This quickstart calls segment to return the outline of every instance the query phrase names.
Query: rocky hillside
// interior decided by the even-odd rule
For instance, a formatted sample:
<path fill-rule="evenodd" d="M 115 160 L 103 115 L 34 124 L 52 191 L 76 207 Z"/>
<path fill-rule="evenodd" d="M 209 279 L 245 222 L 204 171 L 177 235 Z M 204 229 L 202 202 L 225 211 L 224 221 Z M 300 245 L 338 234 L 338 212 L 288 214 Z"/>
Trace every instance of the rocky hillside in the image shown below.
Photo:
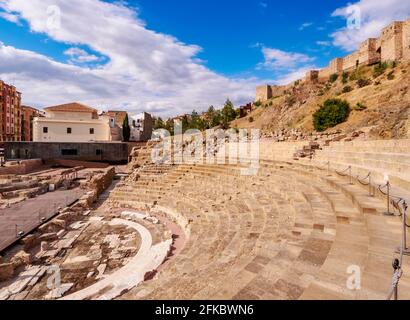
<path fill-rule="evenodd" d="M 346 133 L 361 130 L 367 133 L 373 138 L 410 138 L 410 94 L 409 90 L 410 82 L 410 62 L 402 63 L 385 65 L 377 70 L 377 67 L 361 67 L 357 70 L 344 75 L 339 75 L 338 78 L 323 84 L 308 84 L 301 82 L 296 82 L 293 88 L 284 95 L 264 102 L 246 118 L 239 119 L 232 122 L 231 126 L 235 128 L 259 128 L 265 133 L 271 133 L 281 129 L 297 128 L 305 132 L 310 132 L 314 131 L 312 114 L 328 99 L 336 98 L 348 101 L 352 110 L 347 121 L 329 130 L 341 130 Z"/>

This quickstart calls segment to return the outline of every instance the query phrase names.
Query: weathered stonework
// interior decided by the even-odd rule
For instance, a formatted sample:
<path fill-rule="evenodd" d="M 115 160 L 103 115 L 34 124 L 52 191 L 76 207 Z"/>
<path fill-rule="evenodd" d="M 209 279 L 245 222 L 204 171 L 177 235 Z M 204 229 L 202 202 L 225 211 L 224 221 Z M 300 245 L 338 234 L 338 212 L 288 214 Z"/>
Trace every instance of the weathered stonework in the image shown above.
<path fill-rule="evenodd" d="M 265 101 L 281 95 L 285 94 L 286 90 L 289 89 L 289 86 L 264 85 L 262 86 L 257 87 L 256 97 L 255 101 Z"/>
<path fill-rule="evenodd" d="M 410 60 L 410 18 L 406 21 L 395 21 L 385 28 L 382 31 L 380 38 L 372 38 L 368 39 L 361 44 L 358 50 L 343 58 L 339 58 L 332 60 L 328 66 L 318 71 L 315 70 L 307 72 L 305 80 L 308 83 L 319 81 L 327 81 L 332 74 L 338 74 L 342 72 L 351 70 L 363 65 L 367 66 L 382 62 L 389 61 Z"/>
<path fill-rule="evenodd" d="M 382 62 L 389 61 L 410 60 L 410 19 L 403 21 L 394 21 L 390 25 L 383 29 L 379 38 L 372 38 L 368 39 L 361 44 L 358 50 L 350 54 L 343 58 L 337 58 L 332 60 L 327 67 L 320 70 L 311 70 L 307 72 L 304 81 L 308 83 L 326 82 L 332 74 L 337 74 L 357 68 L 363 65 L 367 66 Z M 256 92 L 256 97 L 255 101 L 265 101 L 274 97 L 283 95 L 292 84 L 287 86 L 274 86 L 266 85 L 257 87 Z"/>

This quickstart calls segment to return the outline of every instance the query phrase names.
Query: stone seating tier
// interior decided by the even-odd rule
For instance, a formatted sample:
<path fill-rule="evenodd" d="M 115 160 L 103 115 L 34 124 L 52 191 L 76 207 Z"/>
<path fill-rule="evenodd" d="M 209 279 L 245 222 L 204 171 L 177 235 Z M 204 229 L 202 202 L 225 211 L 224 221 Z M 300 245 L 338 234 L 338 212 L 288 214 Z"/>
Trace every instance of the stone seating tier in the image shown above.
<path fill-rule="evenodd" d="M 394 248 L 400 244 L 400 219 L 380 215 L 384 202 L 375 198 L 369 199 L 364 188 L 349 185 L 346 180 L 336 175 L 326 177 L 323 171 L 304 164 L 289 164 L 272 161 L 263 161 L 258 176 L 240 176 L 239 166 L 182 165 L 152 181 L 146 181 L 144 185 L 138 183 L 123 191 L 119 188 L 112 193 L 110 200 L 118 206 L 154 205 L 164 207 L 181 215 L 185 219 L 188 236 L 184 249 L 154 280 L 146 282 L 123 296 L 123 298 L 152 299 L 311 299 L 319 298 L 336 299 L 384 299 L 391 281 L 391 262 L 394 256 Z M 360 266 L 363 273 L 362 291 L 353 291 L 346 289 L 347 267 L 353 264 Z M 409 279 L 405 276 L 402 282 L 403 288 L 409 286 Z"/>

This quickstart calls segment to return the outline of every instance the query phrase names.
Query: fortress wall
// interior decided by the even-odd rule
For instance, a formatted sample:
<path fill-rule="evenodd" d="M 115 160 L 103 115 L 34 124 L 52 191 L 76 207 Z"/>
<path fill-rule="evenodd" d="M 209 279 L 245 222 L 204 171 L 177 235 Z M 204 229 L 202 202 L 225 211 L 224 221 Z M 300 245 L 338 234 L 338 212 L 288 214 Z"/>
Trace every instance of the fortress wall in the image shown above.
<path fill-rule="evenodd" d="M 372 39 L 368 39 L 361 44 L 359 52 L 359 62 L 360 64 L 371 65 L 377 63 L 381 61 L 381 57 L 380 53 L 377 52 L 378 46 L 377 47 L 378 41 L 378 40 L 374 38 L 370 38 Z"/>
<path fill-rule="evenodd" d="M 339 73 L 343 71 L 349 71 L 355 69 L 360 65 L 372 65 L 382 61 L 410 60 L 410 19 L 403 21 L 397 21 L 392 23 L 382 30 L 380 38 L 372 38 L 368 39 L 361 44 L 359 50 L 343 58 L 339 58 L 332 60 L 328 66 L 321 70 L 312 70 L 306 73 L 305 83 L 314 83 L 320 81 L 327 81 L 332 74 Z M 261 86 L 257 88 L 257 96 L 256 100 L 264 101 L 275 96 L 283 95 L 282 87 Z"/>
<path fill-rule="evenodd" d="M 381 61 L 391 61 L 400 60 L 403 56 L 403 22 L 394 22 L 387 27 L 383 29 L 381 39 Z"/>
<path fill-rule="evenodd" d="M 325 81 L 329 78 L 332 73 L 332 70 L 329 66 L 320 70 L 319 71 L 319 76 L 318 74 L 319 80 L 320 81 Z"/>
<path fill-rule="evenodd" d="M 359 61 L 360 64 L 360 55 L 358 51 L 355 52 L 347 56 L 343 59 L 343 70 L 349 70 L 357 67 L 357 62 Z"/>
<path fill-rule="evenodd" d="M 306 73 L 305 82 L 308 83 L 315 83 L 318 79 L 319 71 L 315 70 L 311 70 Z"/>
<path fill-rule="evenodd" d="M 339 73 L 341 73 L 343 70 L 343 58 L 335 58 L 337 59 L 333 59 L 330 63 L 330 67 L 332 74 Z"/>
<path fill-rule="evenodd" d="M 265 85 L 257 87 L 256 92 L 256 97 L 255 101 L 265 101 L 271 98 L 272 98 L 272 90 L 271 86 L 267 85 Z"/>
<path fill-rule="evenodd" d="M 272 94 L 272 98 L 284 95 L 286 90 L 292 86 L 272 86 L 271 89 Z"/>
<path fill-rule="evenodd" d="M 275 86 L 266 85 L 257 87 L 256 100 L 254 101 L 265 101 L 272 98 L 284 95 L 286 90 L 287 90 L 292 87 L 293 84 L 286 86 Z"/>
<path fill-rule="evenodd" d="M 403 59 L 410 60 L 410 19 L 408 19 L 403 25 Z"/>

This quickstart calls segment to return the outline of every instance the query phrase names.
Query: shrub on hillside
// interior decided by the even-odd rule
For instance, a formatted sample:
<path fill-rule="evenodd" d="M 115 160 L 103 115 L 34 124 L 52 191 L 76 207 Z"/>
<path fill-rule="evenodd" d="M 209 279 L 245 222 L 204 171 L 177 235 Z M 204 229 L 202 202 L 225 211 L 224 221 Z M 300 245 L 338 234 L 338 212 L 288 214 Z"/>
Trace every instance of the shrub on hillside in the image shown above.
<path fill-rule="evenodd" d="M 330 99 L 325 101 L 323 106 L 321 106 L 319 110 L 313 115 L 313 121 L 315 130 L 319 132 L 324 131 L 346 121 L 349 115 L 350 111 L 350 107 L 347 101 L 338 99 Z"/>
<path fill-rule="evenodd" d="M 355 70 L 355 71 L 351 73 L 349 78 L 351 82 L 352 81 L 354 81 L 365 78 L 364 77 L 365 69 L 362 65 Z"/>
<path fill-rule="evenodd" d="M 367 79 L 360 78 L 362 79 L 358 79 L 357 82 L 358 87 L 361 88 L 365 87 L 371 84 L 372 83 L 371 80 Z"/>
<path fill-rule="evenodd" d="M 366 107 L 363 103 L 359 102 L 355 105 L 354 110 L 358 111 L 362 111 L 367 109 L 367 105 Z"/>
<path fill-rule="evenodd" d="M 354 89 L 350 86 L 345 86 L 342 91 L 343 93 L 347 93 L 352 91 Z"/>
<path fill-rule="evenodd" d="M 336 82 L 339 76 L 339 75 L 335 73 L 336 74 L 333 74 L 331 75 L 329 81 L 330 79 L 331 84 L 332 83 Z"/>
<path fill-rule="evenodd" d="M 375 66 L 373 70 L 373 77 L 376 78 L 383 74 L 387 69 L 388 67 L 388 63 L 386 62 L 381 62 Z"/>
<path fill-rule="evenodd" d="M 260 107 L 262 104 L 263 103 L 259 100 L 255 102 L 254 105 L 256 107 Z"/>
<path fill-rule="evenodd" d="M 349 80 L 349 75 L 348 73 L 344 71 L 342 75 L 342 82 L 343 84 L 347 84 Z"/>
<path fill-rule="evenodd" d="M 387 75 L 387 79 L 389 80 L 393 80 L 395 78 L 394 71 L 392 71 Z"/>
<path fill-rule="evenodd" d="M 252 117 L 250 117 L 249 120 L 250 123 L 253 123 L 254 122 L 254 118 Z"/>

